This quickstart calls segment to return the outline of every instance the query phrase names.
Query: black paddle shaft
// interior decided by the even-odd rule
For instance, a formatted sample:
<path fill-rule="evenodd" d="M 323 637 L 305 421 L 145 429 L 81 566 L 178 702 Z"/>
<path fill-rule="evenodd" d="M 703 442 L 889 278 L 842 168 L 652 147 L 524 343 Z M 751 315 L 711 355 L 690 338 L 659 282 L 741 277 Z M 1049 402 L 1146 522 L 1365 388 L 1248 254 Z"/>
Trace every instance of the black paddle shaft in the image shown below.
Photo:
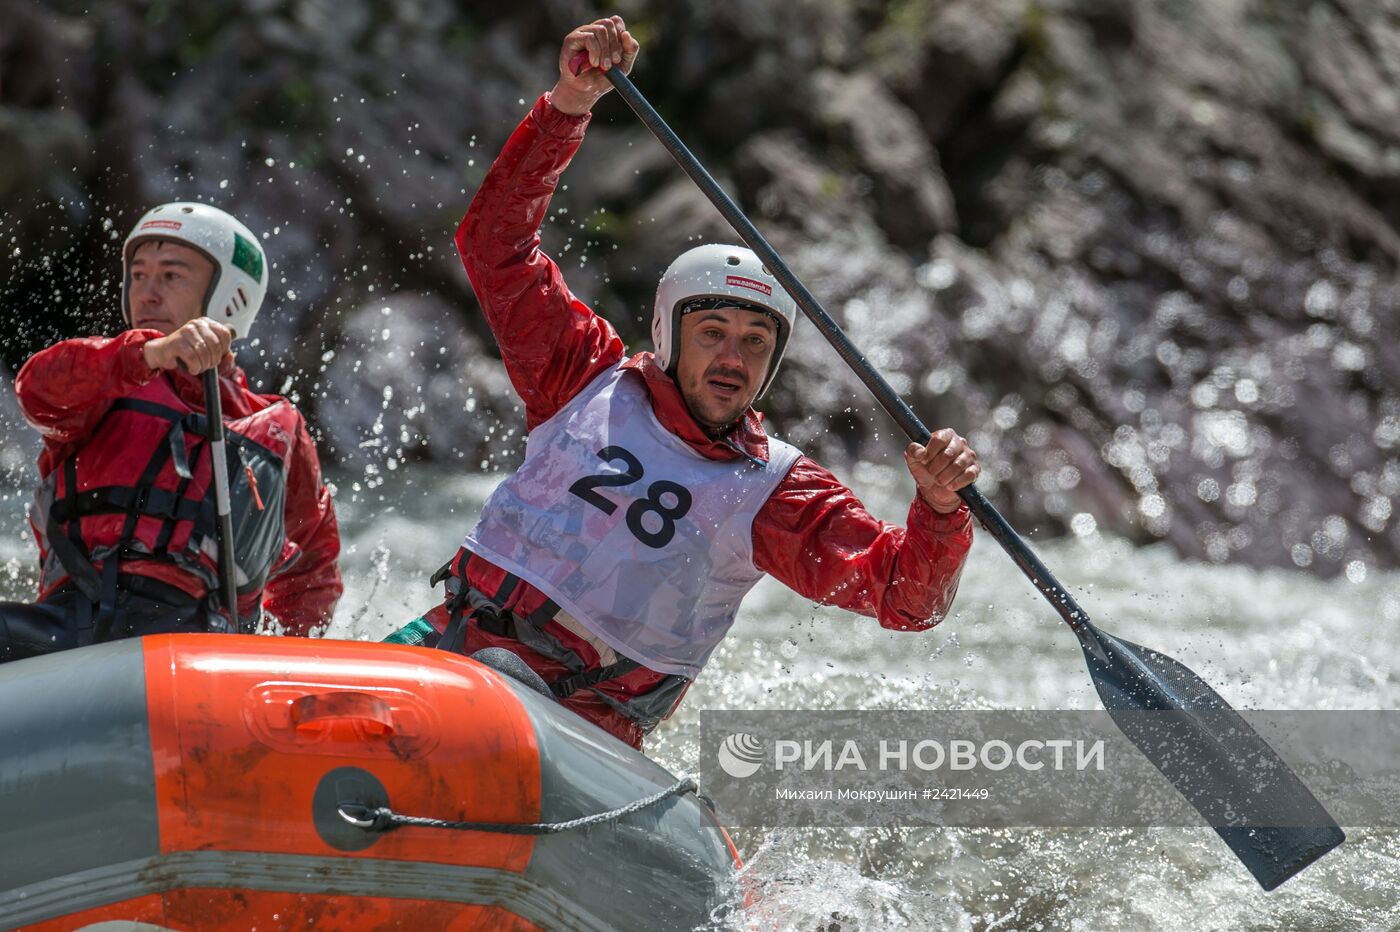
<path fill-rule="evenodd" d="M 209 430 L 216 508 L 220 579 L 222 594 L 232 631 L 239 632 L 236 567 L 224 427 L 217 369 L 209 368 L 203 374 L 206 412 Z"/>
<path fill-rule="evenodd" d="M 932 433 L 849 338 L 742 211 L 675 134 L 621 69 L 615 66 L 604 73 L 621 96 L 759 258 L 910 439 L 926 445 Z M 1060 615 L 1078 634 L 1088 621 L 1088 616 L 1013 528 L 974 484 L 959 490 L 959 495 L 974 515 Z"/>

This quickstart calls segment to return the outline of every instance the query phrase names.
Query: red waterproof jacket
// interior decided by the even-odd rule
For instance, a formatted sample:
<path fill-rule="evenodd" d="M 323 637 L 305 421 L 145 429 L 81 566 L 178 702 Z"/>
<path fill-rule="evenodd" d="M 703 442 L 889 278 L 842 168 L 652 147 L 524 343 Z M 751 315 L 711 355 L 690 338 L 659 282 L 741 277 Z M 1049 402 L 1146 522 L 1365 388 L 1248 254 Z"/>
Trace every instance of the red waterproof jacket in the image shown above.
<path fill-rule="evenodd" d="M 127 455 L 127 450 L 84 450 L 113 405 L 161 378 L 188 407 L 203 411 L 203 379 L 183 372 L 152 370 L 143 359 L 144 344 L 162 335 L 156 330 L 129 330 L 113 338 L 93 337 L 65 340 L 33 356 L 22 368 L 14 384 L 18 401 L 29 423 L 41 433 L 44 443 L 38 462 L 41 477 L 47 485 L 63 462 L 77 452 L 92 457 Z M 285 539 L 262 594 L 262 607 L 278 620 L 288 634 L 307 636 L 324 630 L 343 589 L 337 563 L 340 546 L 337 524 L 329 494 L 323 483 L 315 447 L 299 414 L 295 418 L 295 437 L 285 438 L 286 474 L 284 512 Z M 221 403 L 225 418 L 245 418 L 280 400 L 278 396 L 252 393 L 242 370 L 234 366 L 220 371 Z M 181 567 L 159 560 L 123 560 L 119 571 L 153 578 L 199 597 L 206 593 L 205 583 Z M 41 549 L 41 565 L 53 566 L 45 529 L 46 516 L 30 512 L 31 525 Z M 63 584 L 68 577 L 49 573 L 41 584 L 41 599 Z M 240 613 L 247 617 L 251 604 L 240 604 Z M 88 541 L 89 547 L 114 541 Z"/>
<path fill-rule="evenodd" d="M 560 176 L 580 145 L 589 117 L 572 117 L 553 108 L 545 94 L 516 129 L 484 179 L 455 237 L 471 283 L 498 343 L 508 373 L 525 406 L 529 430 L 547 420 L 599 374 L 624 359 L 625 349 L 613 327 L 570 293 L 557 266 L 540 248 L 539 231 Z M 802 456 L 759 512 L 753 524 L 754 565 L 807 598 L 877 618 L 885 629 L 922 631 L 937 624 L 951 606 L 972 536 L 971 516 L 965 506 L 950 514 L 938 514 L 917 496 L 909 510 L 906 529 L 874 519 L 849 489 L 813 460 Z M 645 351 L 625 363 L 644 377 L 658 421 L 711 459 L 734 459 L 745 453 L 767 459 L 767 444 L 760 414 L 750 409 L 729 436 L 714 441 L 692 417 L 675 383 Z M 566 705 L 638 748 L 642 729 L 585 689 L 564 700 Z M 469 628 L 466 652 L 493 645 L 513 650 L 548 682 L 567 675 L 564 667 L 515 641 Z M 650 691 L 664 676 L 643 667 L 598 688 L 623 700 Z M 504 571 L 473 555 L 467 563 L 467 582 L 488 596 L 500 589 Z M 599 664 L 596 649 L 553 621 L 545 629 L 592 666 Z M 511 593 L 505 607 L 528 617 L 546 597 L 523 581 Z M 441 629 L 446 615 L 440 608 L 427 616 Z"/>

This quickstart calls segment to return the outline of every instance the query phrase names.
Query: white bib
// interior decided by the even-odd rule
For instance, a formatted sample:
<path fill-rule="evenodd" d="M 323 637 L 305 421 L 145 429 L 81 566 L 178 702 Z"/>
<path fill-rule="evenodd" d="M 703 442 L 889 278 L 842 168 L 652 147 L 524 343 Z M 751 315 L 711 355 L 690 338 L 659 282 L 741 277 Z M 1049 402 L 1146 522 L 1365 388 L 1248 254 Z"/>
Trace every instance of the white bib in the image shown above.
<path fill-rule="evenodd" d="M 659 424 L 640 376 L 618 367 L 602 373 L 553 417 L 530 432 L 523 466 L 493 491 L 463 545 L 476 554 L 537 587 L 598 638 L 622 654 L 660 672 L 695 677 L 734 621 L 741 599 L 763 575 L 753 564 L 751 527 L 755 516 L 801 454 L 794 446 L 770 438 L 767 464 L 745 457 L 724 461 L 709 460 Z"/>

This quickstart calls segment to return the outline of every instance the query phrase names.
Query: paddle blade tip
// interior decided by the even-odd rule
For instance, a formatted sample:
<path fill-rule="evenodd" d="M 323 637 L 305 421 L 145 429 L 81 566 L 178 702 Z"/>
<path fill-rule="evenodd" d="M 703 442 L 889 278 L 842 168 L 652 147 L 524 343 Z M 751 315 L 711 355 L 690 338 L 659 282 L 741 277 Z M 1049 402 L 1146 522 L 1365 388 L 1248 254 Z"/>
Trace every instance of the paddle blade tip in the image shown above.
<path fill-rule="evenodd" d="M 1265 891 L 1272 891 L 1307 868 L 1345 841 L 1346 836 L 1338 826 L 1324 826 L 1277 828 L 1217 828 L 1218 833 Z"/>

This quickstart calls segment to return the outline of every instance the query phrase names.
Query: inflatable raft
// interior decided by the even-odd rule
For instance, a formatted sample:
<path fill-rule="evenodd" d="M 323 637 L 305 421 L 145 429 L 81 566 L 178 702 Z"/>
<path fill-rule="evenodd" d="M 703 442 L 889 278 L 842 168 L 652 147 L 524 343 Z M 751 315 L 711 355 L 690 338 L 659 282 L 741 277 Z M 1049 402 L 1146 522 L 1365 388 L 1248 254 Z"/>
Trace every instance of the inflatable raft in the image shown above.
<path fill-rule="evenodd" d="M 705 923 L 730 899 L 737 855 L 708 808 L 663 768 L 516 681 L 466 658 L 419 648 L 374 643 L 221 635 L 173 635 L 111 643 L 0 666 L 0 928 L 110 929 L 688 929 Z M 521 826 L 563 822 L 622 808 L 649 797 L 662 797 L 643 808 L 590 827 L 538 834 Z M 487 823 L 500 829 L 385 824 L 388 812 L 451 822 Z"/>

